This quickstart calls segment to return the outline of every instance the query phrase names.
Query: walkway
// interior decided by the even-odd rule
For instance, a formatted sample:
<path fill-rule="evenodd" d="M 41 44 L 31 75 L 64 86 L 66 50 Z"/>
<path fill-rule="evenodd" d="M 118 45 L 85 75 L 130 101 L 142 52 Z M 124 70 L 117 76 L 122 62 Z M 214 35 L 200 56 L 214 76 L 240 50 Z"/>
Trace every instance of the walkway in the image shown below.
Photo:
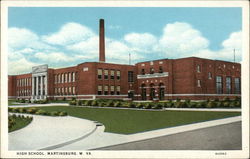
<path fill-rule="evenodd" d="M 96 125 L 94 122 L 87 120 L 69 116 L 63 117 L 55 117 L 43 116 L 33 115 L 33 121 L 29 125 L 22 129 L 9 133 L 9 150 L 31 150 L 48 149 L 52 149 L 49 147 L 54 146 L 55 149 L 58 145 L 63 146 L 63 145 L 73 143 L 70 141 L 78 139 L 90 134 L 96 129 Z"/>
<path fill-rule="evenodd" d="M 196 130 L 164 136 L 151 139 L 144 140 L 128 143 L 112 146 L 101 148 L 99 150 L 240 150 L 242 149 L 241 122 L 235 122 L 228 124 L 222 125 Z"/>

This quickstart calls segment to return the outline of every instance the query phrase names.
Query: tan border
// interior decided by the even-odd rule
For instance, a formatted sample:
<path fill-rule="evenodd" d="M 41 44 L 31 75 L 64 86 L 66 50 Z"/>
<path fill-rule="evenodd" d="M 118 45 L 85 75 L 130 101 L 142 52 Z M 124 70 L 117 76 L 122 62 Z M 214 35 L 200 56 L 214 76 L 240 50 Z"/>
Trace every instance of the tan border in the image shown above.
<path fill-rule="evenodd" d="M 34 1 L 36 0 L 28 1 L 7 1 L 5 0 L 1 2 L 1 74 L 1 143 L 1 157 L 35 158 L 35 157 L 44 158 L 119 158 L 192 158 L 249 158 L 249 67 L 249 1 L 229 1 L 225 0 L 221 1 L 203 1 L 199 0 L 193 1 L 155 1 L 151 0 L 141 1 L 107 1 L 103 0 L 85 1 Z M 242 117 L 242 144 L 243 150 L 231 151 L 75 151 L 78 152 L 91 152 L 91 156 L 86 155 L 78 156 L 38 156 L 34 155 L 26 156 L 17 156 L 15 151 L 8 151 L 7 114 L 7 50 L 8 52 L 7 45 L 7 20 L 8 6 L 23 7 L 31 6 L 42 7 L 78 7 L 82 6 L 87 7 L 108 7 L 112 6 L 117 7 L 242 7 L 243 15 L 242 19 L 243 25 L 243 49 L 242 78 L 242 96 L 243 100 Z M 215 152 L 227 152 L 224 156 L 219 155 L 215 156 Z M 28 151 L 32 153 L 37 151 Z M 72 150 L 67 152 L 73 152 Z"/>

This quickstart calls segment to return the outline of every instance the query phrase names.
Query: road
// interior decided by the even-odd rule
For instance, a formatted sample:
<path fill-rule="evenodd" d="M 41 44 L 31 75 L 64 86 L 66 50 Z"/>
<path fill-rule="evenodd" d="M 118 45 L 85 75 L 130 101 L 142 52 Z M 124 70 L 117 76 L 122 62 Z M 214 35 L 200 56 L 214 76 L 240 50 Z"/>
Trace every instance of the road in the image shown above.
<path fill-rule="evenodd" d="M 99 150 L 240 150 L 242 147 L 241 127 L 241 122 L 236 122 L 227 124 L 200 129 L 181 133 L 165 136 L 139 141 L 123 144 L 112 146 L 100 148 Z"/>

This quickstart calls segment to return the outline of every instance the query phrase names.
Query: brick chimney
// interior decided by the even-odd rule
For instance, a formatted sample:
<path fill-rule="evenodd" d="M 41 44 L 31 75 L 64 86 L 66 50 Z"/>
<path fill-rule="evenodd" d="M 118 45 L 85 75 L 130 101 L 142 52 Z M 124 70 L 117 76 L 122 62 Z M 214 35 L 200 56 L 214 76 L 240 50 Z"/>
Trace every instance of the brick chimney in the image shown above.
<path fill-rule="evenodd" d="M 100 19 L 99 26 L 100 24 L 99 29 L 99 62 L 105 62 L 105 32 L 104 23 L 104 19 Z"/>

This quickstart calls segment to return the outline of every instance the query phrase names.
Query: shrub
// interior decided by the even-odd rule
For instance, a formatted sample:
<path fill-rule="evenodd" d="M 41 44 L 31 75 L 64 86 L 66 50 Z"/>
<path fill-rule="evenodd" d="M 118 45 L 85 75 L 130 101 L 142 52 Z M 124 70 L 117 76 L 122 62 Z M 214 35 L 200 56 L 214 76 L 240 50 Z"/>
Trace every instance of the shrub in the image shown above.
<path fill-rule="evenodd" d="M 117 101 L 114 103 L 114 107 L 120 107 L 121 106 L 121 102 Z"/>
<path fill-rule="evenodd" d="M 59 114 L 59 112 L 55 111 L 50 112 L 50 115 L 53 116 L 58 116 Z"/>
<path fill-rule="evenodd" d="M 178 101 L 174 103 L 174 107 L 177 108 L 182 108 L 183 104 L 181 101 Z"/>
<path fill-rule="evenodd" d="M 69 105 L 76 105 L 76 101 L 74 100 L 73 100 L 69 102 Z"/>
<path fill-rule="evenodd" d="M 98 102 L 95 100 L 94 100 L 91 102 L 91 106 L 98 106 Z"/>
<path fill-rule="evenodd" d="M 11 117 L 15 119 L 17 117 L 16 114 L 13 114 Z"/>
<path fill-rule="evenodd" d="M 104 107 L 106 105 L 102 102 L 98 102 L 98 106 L 100 107 Z"/>
<path fill-rule="evenodd" d="M 222 107 L 223 107 L 223 102 L 222 102 L 218 101 L 220 102 L 214 102 L 216 103 L 216 107 L 219 107 L 217 108 Z"/>
<path fill-rule="evenodd" d="M 40 100 L 40 104 L 45 104 L 49 102 L 46 100 Z"/>
<path fill-rule="evenodd" d="M 8 106 L 8 111 L 11 112 L 13 111 L 13 108 L 9 107 Z"/>
<path fill-rule="evenodd" d="M 25 103 L 25 99 L 21 99 L 20 103 L 21 101 L 21 103 Z"/>
<path fill-rule="evenodd" d="M 196 108 L 205 108 L 206 104 L 205 102 L 200 102 L 196 104 Z"/>
<path fill-rule="evenodd" d="M 162 109 L 163 105 L 163 104 L 158 102 L 158 103 L 155 104 L 155 106 L 153 106 L 153 109 Z"/>
<path fill-rule="evenodd" d="M 67 112 L 63 111 L 61 113 L 60 111 L 58 115 L 61 116 L 67 116 Z"/>
<path fill-rule="evenodd" d="M 128 107 L 131 108 L 135 108 L 135 106 L 136 106 L 134 102 L 129 102 Z"/>
<path fill-rule="evenodd" d="M 111 101 L 106 102 L 106 106 L 111 107 L 115 106 L 114 105 L 114 101 L 113 100 L 109 100 Z"/>
<path fill-rule="evenodd" d="M 137 103 L 136 106 L 136 108 L 143 108 L 143 103 Z"/>
<path fill-rule="evenodd" d="M 236 107 L 240 108 L 241 106 L 241 102 L 237 101 L 235 103 L 235 107 Z"/>
<path fill-rule="evenodd" d="M 229 97 L 225 97 L 224 99 L 223 97 L 223 101 L 227 102 L 231 102 L 230 101 Z"/>
<path fill-rule="evenodd" d="M 182 99 L 178 98 L 177 97 L 176 102 L 180 102 L 181 100 Z"/>
<path fill-rule="evenodd" d="M 240 97 L 236 97 L 235 96 L 234 101 L 241 101 L 241 98 Z"/>
<path fill-rule="evenodd" d="M 188 104 L 192 101 L 190 99 L 186 99 L 185 102 L 186 103 Z"/>
<path fill-rule="evenodd" d="M 39 110 L 34 114 L 41 115 L 48 115 L 48 112 L 45 111 L 40 109 L 41 110 Z"/>
<path fill-rule="evenodd" d="M 231 101 L 229 107 L 231 108 L 235 107 L 236 103 L 234 100 L 232 103 Z"/>
<path fill-rule="evenodd" d="M 167 102 L 164 104 L 164 107 L 170 108 L 174 106 L 173 102 L 171 101 Z"/>
<path fill-rule="evenodd" d="M 86 106 L 91 106 L 92 102 L 92 100 L 87 100 L 86 102 L 85 100 Z"/>
<path fill-rule="evenodd" d="M 144 103 L 146 104 L 142 107 L 146 109 L 151 109 L 152 106 L 151 103 Z"/>
<path fill-rule="evenodd" d="M 230 102 L 227 101 L 223 103 L 223 106 L 227 108 L 230 106 Z"/>
<path fill-rule="evenodd" d="M 186 102 L 186 101 L 182 103 L 182 108 L 187 108 L 190 103 L 191 102 Z"/>
<path fill-rule="evenodd" d="M 38 111 L 38 108 L 29 108 L 28 110 L 27 108 L 27 113 L 34 114 Z"/>
<path fill-rule="evenodd" d="M 27 108 L 19 108 L 18 111 L 20 113 L 26 113 L 27 112 Z"/>
<path fill-rule="evenodd" d="M 211 101 L 207 103 L 206 107 L 209 108 L 215 108 L 216 107 L 216 103 L 213 101 Z"/>
<path fill-rule="evenodd" d="M 76 103 L 77 106 L 81 106 L 82 105 L 82 101 L 81 100 L 77 100 Z"/>
<path fill-rule="evenodd" d="M 215 98 L 214 102 L 215 100 L 215 102 L 219 102 L 219 98 Z"/>

